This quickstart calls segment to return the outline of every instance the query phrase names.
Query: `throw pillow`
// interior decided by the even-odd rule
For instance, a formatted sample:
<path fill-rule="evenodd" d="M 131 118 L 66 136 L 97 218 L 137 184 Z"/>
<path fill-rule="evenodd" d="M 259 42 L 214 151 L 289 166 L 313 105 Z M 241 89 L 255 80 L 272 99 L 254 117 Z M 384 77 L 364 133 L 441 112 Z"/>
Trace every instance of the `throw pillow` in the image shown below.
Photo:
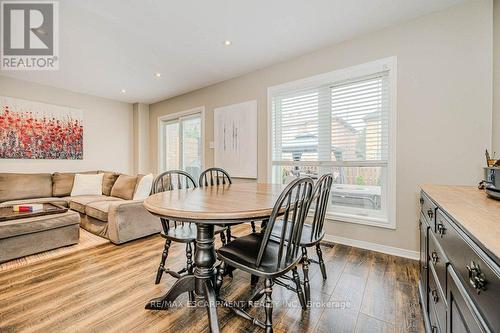
<path fill-rule="evenodd" d="M 104 172 L 103 174 L 102 193 L 104 195 L 109 196 L 111 195 L 111 191 L 114 184 L 119 176 L 119 174 L 118 173 L 108 172 Z"/>
<path fill-rule="evenodd" d="M 133 176 L 121 174 L 117 179 L 114 184 L 111 191 L 111 196 L 121 198 L 127 200 L 133 199 L 134 191 L 136 186 L 137 180 L 137 176 Z"/>
<path fill-rule="evenodd" d="M 138 184 L 133 197 L 133 200 L 143 200 L 147 198 L 150 194 L 153 182 L 153 176 L 150 172 L 150 174 L 143 176 L 138 182 Z"/>
<path fill-rule="evenodd" d="M 71 193 L 71 196 L 84 195 L 102 195 L 102 184 L 103 174 L 97 174 L 93 175 L 87 174 L 75 174 L 73 186 Z"/>

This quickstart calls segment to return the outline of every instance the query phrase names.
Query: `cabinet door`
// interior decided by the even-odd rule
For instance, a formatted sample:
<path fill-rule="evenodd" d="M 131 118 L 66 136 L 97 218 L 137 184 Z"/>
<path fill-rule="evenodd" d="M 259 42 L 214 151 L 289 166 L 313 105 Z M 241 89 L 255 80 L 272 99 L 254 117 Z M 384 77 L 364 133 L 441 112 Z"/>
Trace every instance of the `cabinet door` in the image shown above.
<path fill-rule="evenodd" d="M 419 220 L 420 236 L 420 273 L 421 293 L 423 300 L 423 304 L 422 304 L 425 313 L 428 308 L 428 252 L 427 248 L 429 227 L 422 213 Z"/>
<path fill-rule="evenodd" d="M 468 295 L 460 280 L 451 265 L 448 268 L 448 273 L 447 277 L 448 281 L 448 305 L 447 332 L 452 333 L 465 333 L 486 332 L 490 332 L 481 317 L 477 315 L 477 311 L 473 302 Z"/>

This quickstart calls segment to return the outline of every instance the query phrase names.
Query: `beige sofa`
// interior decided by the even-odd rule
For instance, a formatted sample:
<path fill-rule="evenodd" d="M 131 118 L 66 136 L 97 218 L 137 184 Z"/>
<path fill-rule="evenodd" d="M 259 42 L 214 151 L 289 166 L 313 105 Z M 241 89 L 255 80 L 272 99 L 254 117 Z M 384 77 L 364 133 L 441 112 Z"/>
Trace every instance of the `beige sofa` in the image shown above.
<path fill-rule="evenodd" d="M 113 172 L 97 171 L 91 171 L 86 173 L 104 173 L 102 195 L 80 196 L 69 196 L 73 185 L 74 173 L 38 173 L 34 174 L 0 173 L 0 207 L 23 203 L 38 203 L 53 202 L 68 207 L 73 211 L 78 212 L 80 216 L 80 226 L 91 233 L 107 238 L 115 244 L 119 244 L 159 232 L 161 228 L 159 219 L 151 215 L 143 206 L 142 201 L 127 200 L 122 197 L 112 195 L 115 182 L 119 175 Z M 129 177 L 128 181 L 137 183 L 141 176 L 139 175 L 135 181 L 133 177 Z"/>

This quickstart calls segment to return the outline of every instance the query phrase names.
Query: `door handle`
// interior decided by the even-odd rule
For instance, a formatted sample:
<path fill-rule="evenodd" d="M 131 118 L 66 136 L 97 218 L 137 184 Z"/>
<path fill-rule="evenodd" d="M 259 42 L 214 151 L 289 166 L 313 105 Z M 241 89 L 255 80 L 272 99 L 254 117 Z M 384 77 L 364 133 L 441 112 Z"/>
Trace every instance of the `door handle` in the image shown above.
<path fill-rule="evenodd" d="M 438 263 L 439 259 L 439 257 L 436 251 L 433 251 L 431 254 L 431 259 L 434 265 Z"/>
<path fill-rule="evenodd" d="M 484 273 L 481 272 L 479 265 L 478 265 L 473 261 L 471 261 L 470 266 L 468 265 L 466 266 L 469 273 L 469 284 L 476 290 L 477 294 L 480 294 L 480 292 L 486 290 L 486 287 L 487 281 L 486 281 Z"/>
<path fill-rule="evenodd" d="M 441 237 L 442 238 L 444 236 L 446 229 L 444 226 L 445 225 L 441 222 L 439 222 L 437 226 L 437 230 Z"/>
<path fill-rule="evenodd" d="M 438 291 L 435 289 L 431 291 L 431 293 L 434 303 L 437 303 L 439 300 Z"/>

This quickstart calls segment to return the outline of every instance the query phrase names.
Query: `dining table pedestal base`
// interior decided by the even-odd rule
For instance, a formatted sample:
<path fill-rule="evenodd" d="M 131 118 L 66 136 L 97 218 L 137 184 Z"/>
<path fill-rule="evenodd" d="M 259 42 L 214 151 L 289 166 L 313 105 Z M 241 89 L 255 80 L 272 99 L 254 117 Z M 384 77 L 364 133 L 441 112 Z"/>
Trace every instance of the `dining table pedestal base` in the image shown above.
<path fill-rule="evenodd" d="M 175 301 L 177 297 L 186 292 L 193 296 L 194 293 L 195 300 L 190 298 L 190 302 L 195 301 L 196 306 L 200 305 L 200 301 L 206 307 L 210 326 L 210 331 L 214 333 L 219 332 L 217 312 L 217 301 L 215 289 L 216 281 L 216 270 L 214 266 L 216 259 L 214 231 L 214 224 L 197 224 L 197 225 L 197 233 L 196 246 L 194 260 L 195 265 L 194 274 L 185 275 L 178 279 L 165 295 L 151 300 L 146 304 L 145 308 L 149 310 L 165 310 L 175 305 Z"/>

